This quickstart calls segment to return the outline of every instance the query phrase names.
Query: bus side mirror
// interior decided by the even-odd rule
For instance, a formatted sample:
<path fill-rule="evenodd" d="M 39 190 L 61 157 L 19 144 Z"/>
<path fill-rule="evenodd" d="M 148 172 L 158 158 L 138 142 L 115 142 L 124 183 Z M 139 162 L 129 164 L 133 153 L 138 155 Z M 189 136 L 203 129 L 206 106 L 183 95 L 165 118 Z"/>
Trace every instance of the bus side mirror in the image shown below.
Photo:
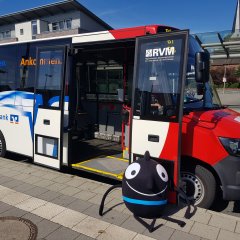
<path fill-rule="evenodd" d="M 196 82 L 200 83 L 204 83 L 209 81 L 210 65 L 210 54 L 207 52 L 197 52 L 195 56 L 195 76 Z"/>

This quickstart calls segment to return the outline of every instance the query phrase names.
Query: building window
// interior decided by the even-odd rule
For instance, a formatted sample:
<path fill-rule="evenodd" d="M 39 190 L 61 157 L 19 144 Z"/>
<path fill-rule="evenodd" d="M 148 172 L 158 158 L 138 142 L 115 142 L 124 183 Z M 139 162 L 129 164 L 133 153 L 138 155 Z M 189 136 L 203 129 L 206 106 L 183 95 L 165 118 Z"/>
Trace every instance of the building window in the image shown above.
<path fill-rule="evenodd" d="M 22 29 L 20 29 L 20 35 L 24 35 L 24 30 Z"/>
<path fill-rule="evenodd" d="M 32 34 L 33 36 L 37 35 L 37 21 L 35 20 L 33 21 L 32 22 Z"/>
<path fill-rule="evenodd" d="M 52 23 L 52 31 L 58 31 L 70 29 L 72 28 L 72 19 L 68 19 L 66 20 L 55 22 Z"/>
<path fill-rule="evenodd" d="M 9 29 L 8 31 L 0 32 L 0 39 L 11 38 L 11 32 Z"/>

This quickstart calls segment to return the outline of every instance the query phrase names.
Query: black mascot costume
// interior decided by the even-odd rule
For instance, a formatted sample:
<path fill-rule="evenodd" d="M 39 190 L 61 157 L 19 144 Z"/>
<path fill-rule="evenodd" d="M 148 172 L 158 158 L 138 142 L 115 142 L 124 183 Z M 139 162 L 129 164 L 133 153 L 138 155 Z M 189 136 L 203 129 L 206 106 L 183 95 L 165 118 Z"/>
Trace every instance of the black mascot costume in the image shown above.
<path fill-rule="evenodd" d="M 146 152 L 144 158 L 142 158 L 129 165 L 125 172 L 123 179 L 122 186 L 122 194 L 124 202 L 129 210 L 136 216 L 147 218 L 151 218 L 151 219 L 160 217 L 163 209 L 167 203 L 168 183 L 168 175 L 164 167 L 160 164 L 150 158 L 149 152 Z"/>
<path fill-rule="evenodd" d="M 143 157 L 129 165 L 124 174 L 123 178 L 122 185 L 117 185 L 113 186 L 107 190 L 103 197 L 102 201 L 100 205 L 99 213 L 102 217 L 103 213 L 104 202 L 109 192 L 115 188 L 122 187 L 123 200 L 127 207 L 134 215 L 134 216 L 146 218 L 155 219 L 161 216 L 162 210 L 167 203 L 168 185 L 168 175 L 165 169 L 162 165 L 151 159 L 148 150 Z"/>

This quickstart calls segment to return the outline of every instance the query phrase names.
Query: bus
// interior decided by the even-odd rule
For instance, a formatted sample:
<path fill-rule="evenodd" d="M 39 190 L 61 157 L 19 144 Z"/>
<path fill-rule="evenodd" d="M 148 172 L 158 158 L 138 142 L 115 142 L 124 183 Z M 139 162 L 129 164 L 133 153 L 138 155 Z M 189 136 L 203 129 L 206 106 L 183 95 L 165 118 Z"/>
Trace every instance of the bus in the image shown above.
<path fill-rule="evenodd" d="M 203 51 L 197 41 L 186 31 L 181 31 L 172 27 L 160 25 L 143 26 L 99 32 L 95 32 L 23 42 L 0 44 L 0 157 L 4 157 L 7 151 L 24 155 L 33 158 L 33 163 L 60 170 L 67 167 L 102 175 L 108 177 L 121 180 L 128 165 L 149 151 L 151 158 L 162 163 L 172 178 L 170 197 L 176 200 L 174 187 L 181 186 L 191 201 L 194 201 L 196 205 L 207 208 L 211 206 L 218 190 L 222 190 L 223 198 L 227 200 L 240 200 L 240 114 L 222 106 L 209 73 L 209 55 Z"/>

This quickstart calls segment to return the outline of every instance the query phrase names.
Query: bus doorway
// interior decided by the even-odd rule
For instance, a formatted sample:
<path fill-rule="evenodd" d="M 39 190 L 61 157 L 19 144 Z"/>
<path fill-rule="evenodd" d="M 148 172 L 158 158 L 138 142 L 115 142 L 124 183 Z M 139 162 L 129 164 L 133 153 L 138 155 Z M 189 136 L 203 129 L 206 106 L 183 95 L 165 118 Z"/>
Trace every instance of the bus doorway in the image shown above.
<path fill-rule="evenodd" d="M 70 87 L 70 118 L 71 130 L 69 140 L 69 159 L 72 167 L 78 169 L 88 171 L 121 180 L 124 172 L 129 163 L 129 154 L 126 154 L 129 148 L 129 141 L 130 125 L 129 118 L 123 122 L 122 119 L 122 113 L 123 109 L 130 109 L 131 103 L 131 93 L 132 87 L 135 40 L 130 41 L 126 41 L 102 44 L 88 45 L 76 47 L 76 52 L 74 63 L 74 71 L 72 84 Z"/>

